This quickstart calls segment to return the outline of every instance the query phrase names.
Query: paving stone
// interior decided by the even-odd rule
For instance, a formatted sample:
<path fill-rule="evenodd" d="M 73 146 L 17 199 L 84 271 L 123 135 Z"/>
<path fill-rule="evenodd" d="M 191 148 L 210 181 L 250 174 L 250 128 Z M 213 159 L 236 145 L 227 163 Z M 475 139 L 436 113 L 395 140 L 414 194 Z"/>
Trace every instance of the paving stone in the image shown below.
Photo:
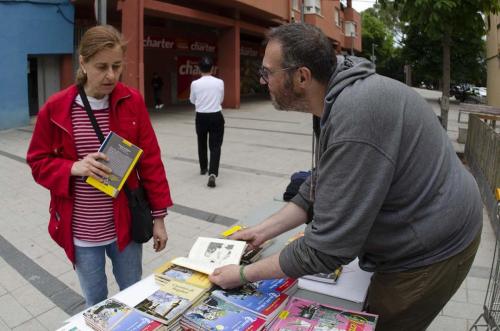
<path fill-rule="evenodd" d="M 16 289 L 29 284 L 25 279 L 21 276 L 8 264 L 4 264 L 4 265 L 0 267 L 0 286 L 4 288 L 6 291 L 10 292 Z"/>
<path fill-rule="evenodd" d="M 461 288 L 460 287 L 451 299 L 451 301 L 466 302 L 467 302 L 467 292 L 465 289 Z"/>
<path fill-rule="evenodd" d="M 443 309 L 443 314 L 448 317 L 460 319 L 472 319 L 477 318 L 481 314 L 483 310 L 481 305 L 476 305 L 469 303 L 458 302 L 450 301 Z"/>
<path fill-rule="evenodd" d="M 479 290 L 486 291 L 487 289 L 488 283 L 488 279 L 474 277 L 470 277 L 470 276 L 466 278 L 467 285 L 467 289 L 475 290 Z"/>
<path fill-rule="evenodd" d="M 36 317 L 37 321 L 48 330 L 55 330 L 59 328 L 63 325 L 65 320 L 69 318 L 70 316 L 60 309 L 60 308 L 56 307 Z"/>
<path fill-rule="evenodd" d="M 467 289 L 467 301 L 470 303 L 477 305 L 483 305 L 485 300 L 486 292 L 484 291 L 477 290 L 473 290 L 469 289 L 468 291 Z"/>
<path fill-rule="evenodd" d="M 13 329 L 15 331 L 35 331 L 50 330 L 46 328 L 36 319 L 32 319 L 18 326 Z"/>
<path fill-rule="evenodd" d="M 41 266 L 41 267 L 54 276 L 58 276 L 65 273 L 70 270 L 72 270 L 72 266 L 69 262 L 69 260 L 65 261 L 63 260 L 55 254 L 50 252 L 45 254 L 34 260 L 34 262 Z"/>
<path fill-rule="evenodd" d="M 431 324 L 427 330 L 428 331 L 467 331 L 467 320 L 465 319 L 446 317 L 448 316 L 438 316 Z"/>
<path fill-rule="evenodd" d="M 20 305 L 30 312 L 34 316 L 39 315 L 55 307 L 54 303 L 32 286 L 28 285 L 17 289 L 11 292 L 12 295 Z"/>
<path fill-rule="evenodd" d="M 2 319 L 9 328 L 13 328 L 22 324 L 32 319 L 33 317 L 26 309 L 17 302 L 13 296 L 9 294 L 6 294 L 0 297 L 0 319 Z"/>

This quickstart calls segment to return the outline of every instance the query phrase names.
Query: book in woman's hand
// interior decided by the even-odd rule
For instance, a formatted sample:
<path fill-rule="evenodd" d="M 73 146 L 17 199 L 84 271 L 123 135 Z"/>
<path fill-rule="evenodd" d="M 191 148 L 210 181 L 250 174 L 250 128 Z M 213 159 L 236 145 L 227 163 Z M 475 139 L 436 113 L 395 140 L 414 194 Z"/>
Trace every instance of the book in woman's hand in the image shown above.
<path fill-rule="evenodd" d="M 109 177 L 98 180 L 92 177 L 88 177 L 85 181 L 89 184 L 112 197 L 116 197 L 139 159 L 143 151 L 139 147 L 124 139 L 117 134 L 111 131 L 106 138 L 98 150 L 107 155 L 109 161 L 101 160 L 98 161 L 111 168 L 112 172 Z"/>

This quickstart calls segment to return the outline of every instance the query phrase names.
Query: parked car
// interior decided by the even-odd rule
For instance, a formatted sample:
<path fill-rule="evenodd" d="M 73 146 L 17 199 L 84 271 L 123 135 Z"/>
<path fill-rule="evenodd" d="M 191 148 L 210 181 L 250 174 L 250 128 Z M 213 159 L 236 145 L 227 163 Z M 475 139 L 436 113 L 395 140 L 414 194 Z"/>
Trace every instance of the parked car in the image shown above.
<path fill-rule="evenodd" d="M 470 84 L 464 83 L 463 84 L 453 85 L 450 90 L 450 96 L 454 96 L 458 101 L 466 103 L 473 103 L 477 104 L 486 102 L 486 88 L 482 87 L 476 87 Z"/>

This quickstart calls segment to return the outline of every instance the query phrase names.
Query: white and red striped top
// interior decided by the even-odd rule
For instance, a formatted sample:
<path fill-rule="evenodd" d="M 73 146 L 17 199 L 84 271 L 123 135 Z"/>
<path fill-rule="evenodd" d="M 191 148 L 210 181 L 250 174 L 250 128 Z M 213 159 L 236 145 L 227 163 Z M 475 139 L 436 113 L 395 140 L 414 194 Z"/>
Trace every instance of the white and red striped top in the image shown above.
<path fill-rule="evenodd" d="M 74 207 L 72 225 L 73 223 L 73 233 L 75 244 L 79 246 L 93 246 L 104 245 L 116 240 L 116 234 L 114 222 L 113 205 L 113 198 L 88 184 L 84 181 L 83 177 L 77 176 L 74 182 Z M 87 154 L 95 152 L 99 149 L 100 143 L 98 138 L 83 105 L 79 94 L 73 103 L 71 115 L 72 119 L 74 140 L 77 152 L 78 160 L 83 159 Z M 92 109 L 103 135 L 106 136 L 109 132 L 109 96 L 102 99 L 88 98 Z M 167 214 L 166 209 L 152 211 L 153 217 L 163 217 Z"/>

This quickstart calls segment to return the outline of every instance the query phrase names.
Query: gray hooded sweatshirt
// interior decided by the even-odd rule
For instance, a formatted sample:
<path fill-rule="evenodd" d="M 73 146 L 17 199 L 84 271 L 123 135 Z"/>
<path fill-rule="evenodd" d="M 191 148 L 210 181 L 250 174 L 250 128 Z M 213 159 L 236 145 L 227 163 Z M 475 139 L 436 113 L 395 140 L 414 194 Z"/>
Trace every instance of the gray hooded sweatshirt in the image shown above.
<path fill-rule="evenodd" d="M 353 57 L 338 57 L 338 65 L 329 82 L 322 119 L 315 180 L 312 175 L 302 186 L 292 202 L 307 211 L 312 208 L 314 215 L 313 220 L 307 224 L 304 237 L 286 246 L 280 254 L 280 266 L 287 276 L 297 277 L 307 274 L 332 271 L 338 266 L 359 257 L 361 268 L 368 271 L 394 272 L 407 270 L 435 263 L 456 255 L 467 247 L 478 234 L 482 226 L 482 203 L 476 181 L 460 162 L 446 134 L 429 104 L 412 89 L 394 80 L 376 74 L 373 65 L 365 59 Z M 311 195 L 311 181 L 315 181 L 314 190 Z"/>

